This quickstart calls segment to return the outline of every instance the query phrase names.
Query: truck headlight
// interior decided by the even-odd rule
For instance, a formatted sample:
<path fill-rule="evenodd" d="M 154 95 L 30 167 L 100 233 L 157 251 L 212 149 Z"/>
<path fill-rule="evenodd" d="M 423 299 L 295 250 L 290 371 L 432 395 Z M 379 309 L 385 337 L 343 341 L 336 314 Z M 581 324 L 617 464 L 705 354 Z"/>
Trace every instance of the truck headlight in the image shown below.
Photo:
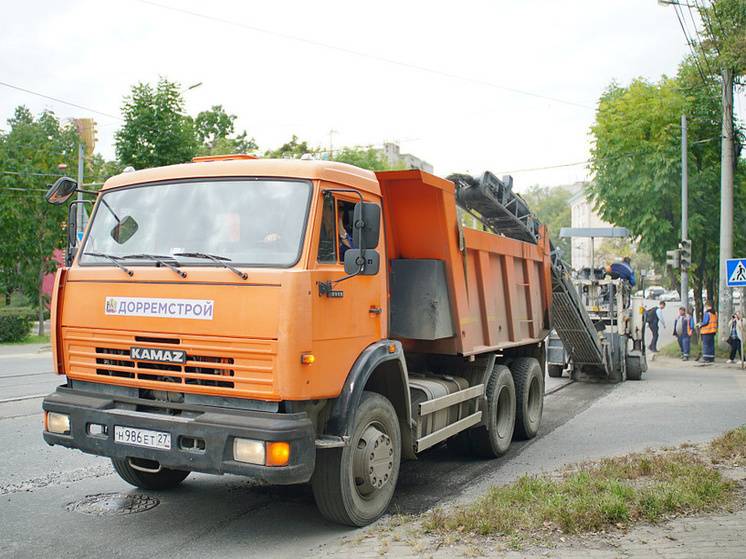
<path fill-rule="evenodd" d="M 70 434 L 70 415 L 53 412 L 46 412 L 45 425 L 47 431 L 52 433 L 63 434 Z"/>
<path fill-rule="evenodd" d="M 265 446 L 264 442 L 249 439 L 235 438 L 233 444 L 233 456 L 236 461 L 260 465 L 265 465 Z"/>

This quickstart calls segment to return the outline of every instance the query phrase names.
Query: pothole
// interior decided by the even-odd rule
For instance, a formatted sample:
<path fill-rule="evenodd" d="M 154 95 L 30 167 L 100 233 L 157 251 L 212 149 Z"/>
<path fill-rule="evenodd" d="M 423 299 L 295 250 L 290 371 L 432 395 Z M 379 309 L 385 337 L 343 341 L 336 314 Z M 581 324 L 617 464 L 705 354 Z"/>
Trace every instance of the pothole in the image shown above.
<path fill-rule="evenodd" d="M 143 512 L 151 509 L 157 506 L 161 502 L 156 497 L 142 494 L 110 493 L 102 493 L 100 494 L 90 495 L 66 505 L 66 510 L 70 512 L 76 512 L 99 516 L 119 516 Z"/>

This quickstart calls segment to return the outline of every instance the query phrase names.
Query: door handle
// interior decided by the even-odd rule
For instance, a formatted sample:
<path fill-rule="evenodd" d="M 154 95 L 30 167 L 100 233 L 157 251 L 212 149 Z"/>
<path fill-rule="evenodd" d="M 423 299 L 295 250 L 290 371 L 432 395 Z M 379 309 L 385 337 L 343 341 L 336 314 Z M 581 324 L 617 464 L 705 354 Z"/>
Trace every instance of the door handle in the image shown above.
<path fill-rule="evenodd" d="M 371 314 L 378 315 L 382 314 L 383 310 L 381 307 L 371 306 L 369 309 L 369 313 Z"/>

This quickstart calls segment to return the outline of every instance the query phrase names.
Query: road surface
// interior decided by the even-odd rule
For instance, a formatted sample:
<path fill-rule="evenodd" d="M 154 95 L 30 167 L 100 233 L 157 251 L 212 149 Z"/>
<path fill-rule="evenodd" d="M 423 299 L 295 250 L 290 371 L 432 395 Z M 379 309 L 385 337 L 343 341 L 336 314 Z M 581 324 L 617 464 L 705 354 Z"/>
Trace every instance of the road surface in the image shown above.
<path fill-rule="evenodd" d="M 309 487 L 256 487 L 241 477 L 192 474 L 179 489 L 155 494 L 134 489 L 115 476 L 108 460 L 57 447 L 48 447 L 41 438 L 40 394 L 52 391 L 61 380 L 50 373 L 50 353 L 26 351 L 12 355 L 0 352 L 0 441 L 4 454 L 0 464 L 0 557 L 221 557 L 298 557 L 316 553 L 355 531 L 321 520 L 315 509 Z M 461 498 L 521 472 L 553 468 L 556 464 L 637 448 L 707 438 L 746 420 L 746 373 L 717 369 L 688 368 L 679 371 L 656 368 L 645 381 L 615 386 L 573 383 L 547 396 L 543 426 L 536 440 L 513 445 L 507 456 L 493 462 L 461 458 L 442 446 L 403 466 L 392 511 L 416 513 L 453 498 Z M 139 504 L 157 507 L 141 512 L 124 514 L 117 501 L 100 498 L 112 493 L 127 496 L 156 496 Z M 568 381 L 548 378 L 548 388 L 555 389 Z M 85 509 L 89 498 L 96 506 Z"/>

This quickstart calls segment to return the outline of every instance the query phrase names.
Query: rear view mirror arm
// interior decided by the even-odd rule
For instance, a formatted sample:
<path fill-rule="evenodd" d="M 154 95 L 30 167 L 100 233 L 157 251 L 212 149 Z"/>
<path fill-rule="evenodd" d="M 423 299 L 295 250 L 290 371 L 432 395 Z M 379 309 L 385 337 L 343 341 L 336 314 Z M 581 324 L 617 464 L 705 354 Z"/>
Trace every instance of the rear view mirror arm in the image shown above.
<path fill-rule="evenodd" d="M 354 227 L 353 236 L 357 230 L 358 235 L 357 244 L 360 247 L 362 263 L 358 271 L 333 281 L 319 282 L 319 287 L 320 293 L 325 294 L 331 291 L 334 285 L 359 275 L 363 272 L 365 260 L 364 261 L 365 247 L 361 246 L 362 242 L 362 228 Z M 352 193 L 359 197 L 360 203 L 364 203 L 364 199 L 362 193 L 355 189 L 324 189 L 321 194 L 325 196 L 329 193 L 336 192 L 343 192 Z"/>

